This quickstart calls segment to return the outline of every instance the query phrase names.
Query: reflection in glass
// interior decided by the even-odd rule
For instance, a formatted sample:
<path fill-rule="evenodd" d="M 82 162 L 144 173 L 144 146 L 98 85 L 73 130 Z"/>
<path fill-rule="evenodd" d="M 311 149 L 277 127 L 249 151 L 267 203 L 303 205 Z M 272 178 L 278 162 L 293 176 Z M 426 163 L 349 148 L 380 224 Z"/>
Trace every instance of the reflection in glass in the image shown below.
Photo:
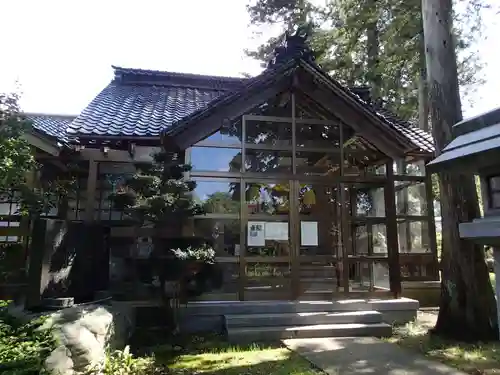
<path fill-rule="evenodd" d="M 197 144 L 210 143 L 214 143 L 222 145 L 236 145 L 241 144 L 242 135 L 241 130 L 241 123 L 234 123 L 223 128 L 201 141 Z"/>
<path fill-rule="evenodd" d="M 323 176 L 339 172 L 340 164 L 340 154 L 335 153 L 329 154 L 302 151 L 296 153 L 296 173 L 302 175 Z"/>
<path fill-rule="evenodd" d="M 291 274 L 291 269 L 289 263 L 247 263 L 245 269 L 247 285 L 250 289 L 257 288 L 270 288 L 279 286 L 289 282 Z"/>
<path fill-rule="evenodd" d="M 427 215 L 427 205 L 425 183 L 412 181 L 396 181 L 395 184 L 396 203 L 397 215 Z"/>
<path fill-rule="evenodd" d="M 415 279 L 433 277 L 439 277 L 438 272 L 436 268 L 433 263 L 423 264 L 418 264 L 414 262 L 408 261 L 410 262 L 404 262 L 400 265 L 401 275 L 404 278 L 411 278 Z"/>
<path fill-rule="evenodd" d="M 425 176 L 425 160 L 410 161 L 406 161 L 402 160 L 394 163 L 393 166 L 394 173 L 395 175 L 418 176 Z"/>
<path fill-rule="evenodd" d="M 354 239 L 354 251 L 356 255 L 367 255 L 369 252 L 369 234 L 366 225 L 358 225 L 357 227 L 356 225 L 354 232 L 355 232 Z"/>
<path fill-rule="evenodd" d="M 311 148 L 336 148 L 340 147 L 340 134 L 338 125 L 330 125 L 304 124 L 296 123 L 296 143 L 298 147 Z"/>
<path fill-rule="evenodd" d="M 376 262 L 371 265 L 372 269 L 373 278 L 373 282 L 375 289 L 390 290 L 389 273 L 389 267 L 386 263 Z"/>
<path fill-rule="evenodd" d="M 240 210 L 240 184 L 236 182 L 230 182 L 222 180 L 207 180 L 195 178 L 192 180 L 196 182 L 196 187 L 193 192 L 193 196 L 196 202 L 201 203 L 206 213 L 233 214 L 239 214 Z"/>
<path fill-rule="evenodd" d="M 208 240 L 213 244 L 217 257 L 239 256 L 240 240 L 240 219 L 222 219 L 200 218 L 194 220 L 194 235 Z"/>
<path fill-rule="evenodd" d="M 336 256 L 339 249 L 341 217 L 339 196 L 337 188 L 318 184 L 305 184 L 301 183 L 299 189 L 299 211 L 301 216 L 300 247 L 300 255 L 329 255 Z M 314 245 L 312 241 L 314 237 L 310 231 L 317 230 L 317 245 Z M 313 226 L 311 223 L 307 224 L 301 224 L 308 222 L 317 223 Z M 304 231 L 309 231 L 306 233 L 301 233 Z"/>
<path fill-rule="evenodd" d="M 289 199 L 290 195 L 290 187 L 288 183 L 247 183 L 245 186 L 245 196 L 247 208 L 249 214 L 262 214 L 277 215 L 288 214 L 290 205 Z"/>
<path fill-rule="evenodd" d="M 356 205 L 355 210 L 356 216 L 363 217 L 385 217 L 385 205 L 384 188 L 363 187 L 359 187 L 352 191 L 352 193 L 355 194 L 355 201 Z"/>
<path fill-rule="evenodd" d="M 245 142 L 249 144 L 269 145 L 276 146 L 291 146 L 292 136 L 292 128 L 291 123 L 282 122 L 264 121 L 246 120 L 246 137 Z"/>
<path fill-rule="evenodd" d="M 403 219 L 397 219 L 398 227 L 398 233 L 399 251 L 405 253 L 429 253 L 431 250 L 429 232 L 429 224 L 425 221 L 418 221 Z"/>
<path fill-rule="evenodd" d="M 245 171 L 255 173 L 291 173 L 292 169 L 292 153 L 287 151 L 268 151 L 247 149 L 245 159 Z"/>
<path fill-rule="evenodd" d="M 246 232 L 246 256 L 291 256 L 289 222 L 270 222 L 249 220 Z"/>
<path fill-rule="evenodd" d="M 366 173 L 369 175 L 373 175 L 382 176 L 386 175 L 386 167 L 385 165 L 382 165 L 378 166 L 370 166 L 366 168 Z"/>
<path fill-rule="evenodd" d="M 387 238 L 386 225 L 384 224 L 375 224 L 372 226 L 373 238 L 373 253 L 376 254 L 387 254 L 388 250 L 387 243 Z"/>
<path fill-rule="evenodd" d="M 240 172 L 241 168 L 241 151 L 238 149 L 223 148 L 203 147 L 191 147 L 191 162 L 193 171 L 207 171 L 230 172 Z"/>

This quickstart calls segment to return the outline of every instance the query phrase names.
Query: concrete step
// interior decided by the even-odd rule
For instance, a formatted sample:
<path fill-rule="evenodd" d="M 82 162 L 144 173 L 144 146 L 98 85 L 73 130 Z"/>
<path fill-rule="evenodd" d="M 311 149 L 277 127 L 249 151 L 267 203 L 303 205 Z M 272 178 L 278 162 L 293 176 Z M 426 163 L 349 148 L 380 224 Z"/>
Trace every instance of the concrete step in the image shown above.
<path fill-rule="evenodd" d="M 300 338 L 339 337 L 354 337 L 361 336 L 388 337 L 392 335 L 392 326 L 388 324 L 382 323 L 365 324 L 361 323 L 351 323 L 347 324 L 322 324 L 303 326 L 282 326 L 268 327 L 246 328 L 234 328 L 227 331 L 228 342 L 234 343 L 265 342 L 270 342 L 283 339 Z"/>
<path fill-rule="evenodd" d="M 375 311 L 350 311 L 348 312 L 321 312 L 299 313 L 275 314 L 255 314 L 225 315 L 225 321 L 226 329 L 229 330 L 234 328 L 253 327 L 288 326 L 302 326 L 320 324 L 327 324 L 368 323 L 382 323 L 382 313 Z"/>
<path fill-rule="evenodd" d="M 327 300 L 287 301 L 203 301 L 189 302 L 186 307 L 181 308 L 182 314 L 189 315 L 227 315 L 250 314 L 280 314 L 293 313 L 316 312 L 371 311 L 379 311 L 383 313 L 386 311 L 412 311 L 416 312 L 419 306 L 418 301 L 404 298 L 396 299 L 366 299 Z"/>
<path fill-rule="evenodd" d="M 168 326 L 172 319 L 172 314 L 171 310 L 164 306 L 136 306 L 135 309 L 135 323 L 136 327 L 157 327 Z"/>

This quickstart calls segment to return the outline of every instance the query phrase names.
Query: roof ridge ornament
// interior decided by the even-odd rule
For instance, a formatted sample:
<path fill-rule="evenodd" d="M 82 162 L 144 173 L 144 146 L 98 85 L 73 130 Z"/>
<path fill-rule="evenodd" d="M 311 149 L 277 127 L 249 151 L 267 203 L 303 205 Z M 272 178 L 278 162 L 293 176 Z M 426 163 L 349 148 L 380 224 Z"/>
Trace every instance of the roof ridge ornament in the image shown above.
<path fill-rule="evenodd" d="M 285 33 L 282 42 L 274 49 L 272 57 L 267 66 L 267 69 L 271 69 L 299 58 L 311 62 L 315 62 L 315 55 L 308 42 L 308 40 L 312 33 L 313 25 L 312 23 L 307 23 L 298 26 L 295 32 L 291 35 L 287 30 Z"/>

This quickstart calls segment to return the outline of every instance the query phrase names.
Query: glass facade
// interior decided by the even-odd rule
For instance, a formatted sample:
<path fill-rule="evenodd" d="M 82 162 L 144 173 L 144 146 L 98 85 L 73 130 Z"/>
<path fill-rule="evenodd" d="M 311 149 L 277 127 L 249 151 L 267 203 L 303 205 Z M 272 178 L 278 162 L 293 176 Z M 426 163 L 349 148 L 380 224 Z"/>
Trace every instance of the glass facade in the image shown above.
<path fill-rule="evenodd" d="M 206 214 L 194 219 L 194 234 L 215 239 L 216 254 L 222 267 L 228 268 L 231 286 L 214 292 L 211 298 L 251 299 L 320 299 L 340 293 L 391 293 L 389 273 L 400 272 L 401 280 L 418 278 L 415 272 L 409 273 L 408 266 L 417 262 L 410 256 L 423 253 L 434 257 L 428 219 L 425 168 L 416 160 L 397 164 L 390 178 L 384 160 L 366 141 L 360 142 L 352 130 L 335 123 L 307 118 L 297 118 L 295 123 L 289 118 L 282 118 L 247 115 L 236 121 L 230 138 L 217 133 L 196 144 L 186 155 L 193 168 L 189 177 L 196 181 L 195 198 L 205 205 Z M 435 275 L 429 267 L 421 266 L 418 271 L 422 280 Z M 391 266 L 389 257 L 394 251 L 402 255 L 401 265 Z M 342 137 L 348 137 L 351 141 L 347 147 Z M 237 281 L 233 273 L 239 267 Z"/>

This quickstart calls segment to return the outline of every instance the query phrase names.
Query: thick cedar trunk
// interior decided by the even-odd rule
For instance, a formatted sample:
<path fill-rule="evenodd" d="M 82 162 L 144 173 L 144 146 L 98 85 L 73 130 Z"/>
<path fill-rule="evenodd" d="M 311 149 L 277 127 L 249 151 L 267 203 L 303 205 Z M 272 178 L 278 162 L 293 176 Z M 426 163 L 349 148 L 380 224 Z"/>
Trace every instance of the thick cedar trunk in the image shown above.
<path fill-rule="evenodd" d="M 462 340 L 488 340 L 497 338 L 496 319 L 496 304 L 486 265 L 482 248 L 460 239 L 458 227 L 459 222 L 467 222 L 479 216 L 479 209 L 473 176 L 462 176 L 442 173 L 440 179 L 443 235 L 441 269 L 442 273 L 440 310 L 437 323 L 433 332 L 444 337 Z M 451 31 L 452 0 L 422 0 L 422 7 L 425 37 L 425 47 L 430 100 L 430 111 L 437 155 L 452 139 L 451 129 L 454 124 L 462 119 L 457 73 L 456 58 Z"/>
<path fill-rule="evenodd" d="M 367 69 L 369 73 L 368 80 L 371 86 L 371 93 L 372 99 L 376 100 L 380 99 L 381 76 L 378 69 L 379 53 L 380 46 L 379 45 L 379 32 L 377 23 L 378 19 L 377 14 L 377 0 L 367 0 L 366 5 L 370 13 L 370 20 L 367 24 L 366 28 L 367 42 Z"/>
<path fill-rule="evenodd" d="M 427 75 L 425 55 L 425 43 L 423 29 L 423 23 L 421 33 L 419 37 L 420 53 L 419 62 L 420 68 L 419 66 L 420 73 L 418 85 L 418 96 L 419 112 L 418 116 L 419 124 L 419 128 L 425 131 L 429 131 L 429 95 L 427 81 Z"/>

